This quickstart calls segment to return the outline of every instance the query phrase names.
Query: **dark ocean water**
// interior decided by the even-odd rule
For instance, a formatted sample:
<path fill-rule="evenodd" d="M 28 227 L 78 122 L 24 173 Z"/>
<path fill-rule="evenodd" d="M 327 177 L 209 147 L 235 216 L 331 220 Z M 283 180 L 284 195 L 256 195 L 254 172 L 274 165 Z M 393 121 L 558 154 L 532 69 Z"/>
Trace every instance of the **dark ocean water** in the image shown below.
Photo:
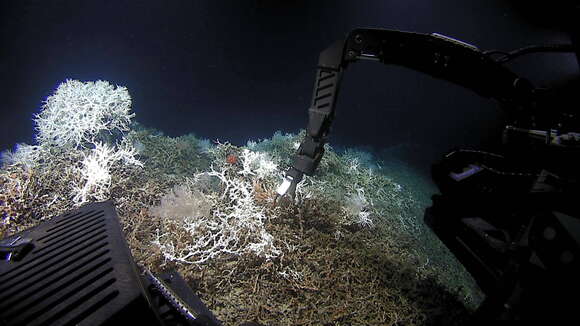
<path fill-rule="evenodd" d="M 484 49 L 497 48 L 506 50 L 536 43 L 567 42 L 569 37 L 554 23 L 553 12 L 544 8 L 529 8 L 512 1 L 467 1 L 447 0 L 434 3 L 422 1 L 253 1 L 194 1 L 145 2 L 125 1 L 3 1 L 0 5 L 0 87 L 3 91 L 1 109 L 0 150 L 10 148 L 17 142 L 33 143 L 32 116 L 58 84 L 69 78 L 85 81 L 101 79 L 129 88 L 136 120 L 149 127 L 160 129 L 171 136 L 193 133 L 201 137 L 240 145 L 251 139 L 270 137 L 277 130 L 294 133 L 306 126 L 306 111 L 310 103 L 315 66 L 320 51 L 355 27 L 375 27 L 422 32 L 438 32 L 479 46 Z M 477 146 L 496 141 L 503 117 L 496 104 L 457 86 L 398 67 L 383 67 L 375 63 L 363 63 L 350 67 L 344 77 L 331 143 L 344 146 L 365 146 L 377 152 L 408 145 L 416 150 L 398 151 L 408 163 L 426 170 L 432 160 L 451 147 L 469 145 Z M 558 65 L 553 64 L 554 56 L 538 56 L 517 62 L 513 67 L 541 84 L 562 75 L 569 75 L 577 71 L 574 56 L 558 55 Z"/>

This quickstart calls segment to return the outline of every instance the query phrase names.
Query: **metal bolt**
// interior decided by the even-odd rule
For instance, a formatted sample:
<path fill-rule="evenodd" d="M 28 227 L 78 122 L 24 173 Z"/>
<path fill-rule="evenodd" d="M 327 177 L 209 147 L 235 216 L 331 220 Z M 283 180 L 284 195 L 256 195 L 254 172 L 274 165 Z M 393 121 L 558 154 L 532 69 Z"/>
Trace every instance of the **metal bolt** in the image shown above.
<path fill-rule="evenodd" d="M 362 43 L 362 36 L 359 34 L 358 33 L 355 37 L 355 42 L 359 44 Z"/>

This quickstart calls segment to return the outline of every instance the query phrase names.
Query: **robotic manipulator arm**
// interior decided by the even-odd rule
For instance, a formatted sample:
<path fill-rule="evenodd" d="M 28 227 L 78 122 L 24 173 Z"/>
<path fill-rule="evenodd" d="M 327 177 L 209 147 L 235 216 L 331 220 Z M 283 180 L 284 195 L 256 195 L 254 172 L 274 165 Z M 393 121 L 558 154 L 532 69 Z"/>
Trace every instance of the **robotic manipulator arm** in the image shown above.
<path fill-rule="evenodd" d="M 498 100 L 509 119 L 503 131 L 503 144 L 509 146 L 508 157 L 480 151 L 466 150 L 453 151 L 432 167 L 432 177 L 443 195 L 433 195 L 433 206 L 426 211 L 425 222 L 454 254 L 474 277 L 487 296 L 476 315 L 491 319 L 516 319 L 527 313 L 530 321 L 550 310 L 558 315 L 575 311 L 564 298 L 563 292 L 576 293 L 570 285 L 576 283 L 580 268 L 580 260 L 571 257 L 580 257 L 580 242 L 575 242 L 572 231 L 576 230 L 580 240 L 580 210 L 578 206 L 580 174 L 577 161 L 580 156 L 580 135 L 576 112 L 569 112 L 570 105 L 558 106 L 553 103 L 561 93 L 550 93 L 556 88 L 536 88 L 528 81 L 512 72 L 502 64 L 529 51 L 544 52 L 577 52 L 577 45 L 528 47 L 507 53 L 499 51 L 483 51 L 472 45 L 438 34 L 426 34 L 378 29 L 355 29 L 342 41 L 336 42 L 320 54 L 306 134 L 289 169 L 277 191 L 277 200 L 283 197 L 294 198 L 297 185 L 305 175 L 313 175 L 322 158 L 333 118 L 342 73 L 350 63 L 360 60 L 370 60 L 399 65 L 469 88 L 481 96 Z M 493 54 L 504 53 L 503 57 L 493 59 Z M 506 172 L 516 167 L 519 173 Z"/>
<path fill-rule="evenodd" d="M 516 75 L 496 61 L 489 55 L 472 45 L 435 33 L 428 34 L 379 29 L 354 29 L 344 41 L 338 41 L 320 53 L 311 106 L 308 111 L 309 117 L 306 136 L 299 147 L 292 166 L 286 173 L 283 181 L 277 190 L 277 199 L 283 196 L 294 198 L 297 184 L 301 181 L 304 175 L 313 175 L 322 158 L 333 118 L 342 75 L 348 64 L 360 60 L 370 60 L 399 65 L 423 72 L 435 77 L 447 80 L 471 89 L 482 96 L 494 98 L 516 111 L 526 110 L 531 107 L 535 90 L 529 81 Z"/>

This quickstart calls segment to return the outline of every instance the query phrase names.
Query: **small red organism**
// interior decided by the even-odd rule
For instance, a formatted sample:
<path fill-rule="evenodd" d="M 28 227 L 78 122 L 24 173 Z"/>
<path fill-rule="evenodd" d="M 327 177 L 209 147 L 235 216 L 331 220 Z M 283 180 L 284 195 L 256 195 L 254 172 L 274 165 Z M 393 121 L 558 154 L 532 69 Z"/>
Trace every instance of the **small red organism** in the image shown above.
<path fill-rule="evenodd" d="M 234 163 L 235 165 L 238 161 L 238 157 L 234 154 L 229 154 L 226 158 L 226 162 L 233 165 Z"/>

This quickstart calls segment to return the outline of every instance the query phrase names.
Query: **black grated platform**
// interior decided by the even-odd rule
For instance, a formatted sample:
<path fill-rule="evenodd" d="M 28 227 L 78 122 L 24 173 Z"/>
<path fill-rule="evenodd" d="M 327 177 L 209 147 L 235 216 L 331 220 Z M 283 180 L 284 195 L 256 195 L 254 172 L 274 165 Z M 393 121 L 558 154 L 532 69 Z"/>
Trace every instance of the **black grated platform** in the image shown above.
<path fill-rule="evenodd" d="M 33 247 L 18 260 L 0 260 L 0 324 L 11 325 L 95 325 L 104 324 L 111 316 L 115 316 L 123 309 L 142 299 L 140 282 L 136 272 L 132 258 L 121 231 L 116 213 L 112 202 L 90 204 L 52 219 L 38 226 L 2 240 L 0 244 L 6 246 L 19 239 L 29 239 Z"/>

